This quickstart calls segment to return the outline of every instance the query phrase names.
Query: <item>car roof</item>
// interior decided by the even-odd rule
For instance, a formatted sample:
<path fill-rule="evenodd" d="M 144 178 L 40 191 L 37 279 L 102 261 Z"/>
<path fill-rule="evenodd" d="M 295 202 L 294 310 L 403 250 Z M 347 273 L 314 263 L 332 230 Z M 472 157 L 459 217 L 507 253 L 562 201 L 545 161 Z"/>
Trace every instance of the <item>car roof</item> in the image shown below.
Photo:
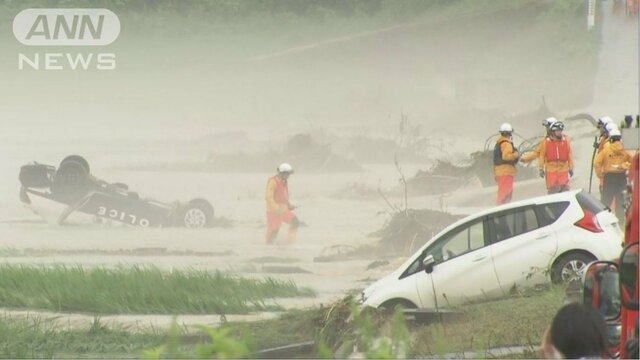
<path fill-rule="evenodd" d="M 582 191 L 582 189 L 578 189 L 559 193 L 543 195 L 541 196 L 530 198 L 492 207 L 475 213 L 468 216 L 468 217 L 475 216 L 480 216 L 494 213 L 513 208 L 536 204 L 543 204 L 553 202 L 570 200 L 575 198 L 576 194 Z"/>
<path fill-rule="evenodd" d="M 530 205 L 543 204 L 562 201 L 570 201 L 576 197 L 576 194 L 583 191 L 582 188 L 565 192 L 545 195 L 522 200 L 517 201 L 506 204 L 491 207 L 487 209 L 476 212 L 454 222 L 433 236 L 427 243 L 430 243 L 432 239 L 434 239 L 456 227 L 469 221 L 477 218 L 511 209 Z"/>

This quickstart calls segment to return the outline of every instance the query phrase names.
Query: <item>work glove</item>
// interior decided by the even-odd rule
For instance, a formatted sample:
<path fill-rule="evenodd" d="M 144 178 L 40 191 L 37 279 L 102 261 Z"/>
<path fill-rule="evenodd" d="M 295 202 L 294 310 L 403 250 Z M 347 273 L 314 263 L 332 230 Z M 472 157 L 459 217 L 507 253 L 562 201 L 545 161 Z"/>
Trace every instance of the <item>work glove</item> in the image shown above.
<path fill-rule="evenodd" d="M 539 175 L 542 179 L 543 178 L 545 177 L 545 173 L 543 169 L 539 169 Z"/>
<path fill-rule="evenodd" d="M 573 177 L 574 173 L 573 169 L 570 169 L 569 172 L 570 177 Z"/>

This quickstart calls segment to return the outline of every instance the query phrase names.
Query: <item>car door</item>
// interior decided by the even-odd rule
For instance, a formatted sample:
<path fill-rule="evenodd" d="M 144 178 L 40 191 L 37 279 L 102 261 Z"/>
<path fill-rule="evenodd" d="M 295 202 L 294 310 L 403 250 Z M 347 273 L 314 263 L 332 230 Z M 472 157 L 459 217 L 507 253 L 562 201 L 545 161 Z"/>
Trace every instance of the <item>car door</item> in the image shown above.
<path fill-rule="evenodd" d="M 457 304 L 493 293 L 499 287 L 491 260 L 490 251 L 486 246 L 487 231 L 484 218 L 474 220 L 453 230 L 442 236 L 425 249 L 425 256 L 432 255 L 436 261 L 431 274 L 426 274 L 423 270 L 416 278 L 416 284 L 423 307 L 435 307 L 434 290 L 437 297 L 438 306 L 452 305 Z"/>
<path fill-rule="evenodd" d="M 518 287 L 528 287 L 540 283 L 545 283 L 549 277 L 548 270 L 557 250 L 557 235 L 550 224 L 556 219 L 551 219 L 542 212 L 543 204 L 538 210 L 534 204 L 509 210 L 488 216 L 489 235 L 491 255 L 496 274 L 500 282 L 503 293 L 507 294 Z"/>

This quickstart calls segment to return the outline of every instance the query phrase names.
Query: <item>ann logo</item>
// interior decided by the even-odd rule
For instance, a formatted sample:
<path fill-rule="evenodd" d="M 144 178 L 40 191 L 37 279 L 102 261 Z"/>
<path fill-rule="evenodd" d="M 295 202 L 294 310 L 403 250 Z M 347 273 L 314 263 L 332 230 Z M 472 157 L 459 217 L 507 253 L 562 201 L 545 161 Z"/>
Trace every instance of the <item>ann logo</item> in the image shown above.
<path fill-rule="evenodd" d="M 104 23 L 104 15 L 99 15 L 97 21 L 94 22 L 90 15 L 73 15 L 70 24 L 64 15 L 57 15 L 55 18 L 55 23 L 50 27 L 47 15 L 38 15 L 35 20 L 34 23 L 26 36 L 26 41 L 39 36 L 46 40 L 58 40 L 62 38 L 68 40 L 72 40 L 76 39 L 81 40 L 85 39 L 85 35 L 90 35 L 92 39 L 100 39 Z"/>
<path fill-rule="evenodd" d="M 112 43 L 120 34 L 120 23 L 117 15 L 106 9 L 28 9 L 21 11 L 13 20 L 13 31 L 16 39 L 25 45 L 32 46 L 103 46 Z"/>
<path fill-rule="evenodd" d="M 16 15 L 13 22 L 13 29 L 14 35 L 19 42 L 27 46 L 103 46 L 111 44 L 119 36 L 120 30 L 119 18 L 112 11 L 105 9 L 25 9 Z M 44 52 L 19 52 L 18 57 L 18 69 L 43 70 L 87 70 L 91 69 L 102 70 L 114 70 L 116 66 L 116 54 L 108 52 L 56 52 L 48 50 Z"/>

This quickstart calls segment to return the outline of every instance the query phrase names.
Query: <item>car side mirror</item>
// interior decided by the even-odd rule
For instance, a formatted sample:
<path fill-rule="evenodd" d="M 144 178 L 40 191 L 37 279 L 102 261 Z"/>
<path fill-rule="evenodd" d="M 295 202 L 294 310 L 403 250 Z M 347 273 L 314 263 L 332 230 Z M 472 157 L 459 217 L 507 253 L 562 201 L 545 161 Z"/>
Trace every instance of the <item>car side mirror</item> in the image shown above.
<path fill-rule="evenodd" d="M 433 256 L 432 254 L 428 255 L 423 259 L 422 263 L 424 267 L 424 271 L 428 274 L 432 273 L 434 269 L 435 260 Z"/>
<path fill-rule="evenodd" d="M 618 266 L 616 263 L 605 261 L 597 261 L 589 264 L 584 274 L 583 287 L 583 303 L 599 311 L 607 321 L 616 320 L 620 315 L 620 310 L 619 275 Z"/>
<path fill-rule="evenodd" d="M 628 309 L 637 311 L 639 304 L 638 267 L 639 243 L 635 242 L 625 247 L 620 257 L 620 267 L 619 271 L 620 279 L 620 287 L 619 289 L 622 306 Z"/>

